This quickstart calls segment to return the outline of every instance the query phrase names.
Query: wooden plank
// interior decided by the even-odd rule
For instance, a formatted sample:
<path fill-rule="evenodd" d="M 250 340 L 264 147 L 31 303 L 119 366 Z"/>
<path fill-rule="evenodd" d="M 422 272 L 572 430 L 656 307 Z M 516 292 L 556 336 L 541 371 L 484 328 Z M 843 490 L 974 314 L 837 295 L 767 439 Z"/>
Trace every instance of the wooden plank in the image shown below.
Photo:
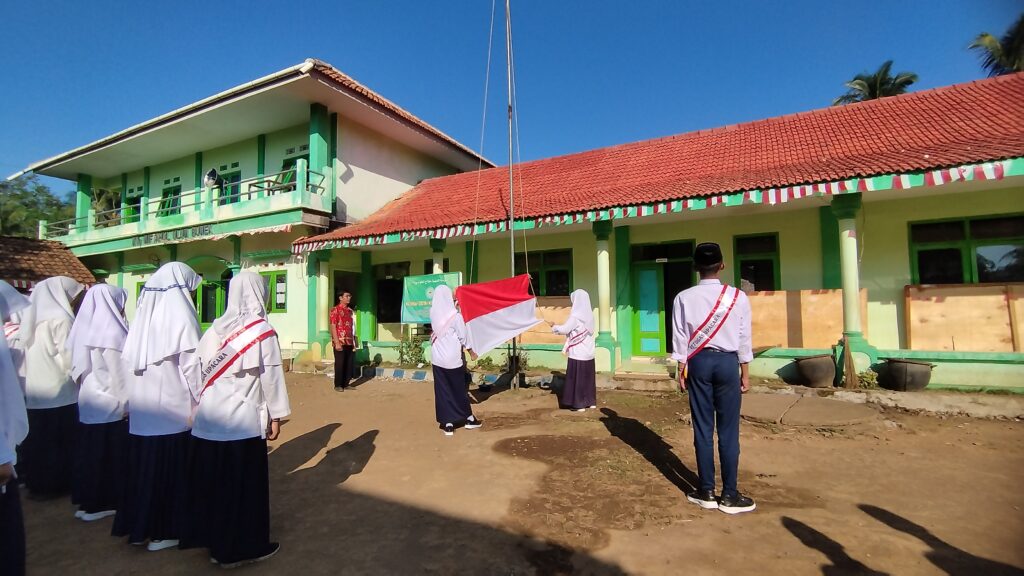
<path fill-rule="evenodd" d="M 571 301 L 569 297 L 537 297 L 537 310 L 540 317 L 546 322 L 537 325 L 521 335 L 521 344 L 564 344 L 564 336 L 553 334 L 547 322 L 552 322 L 556 324 L 562 324 L 566 322 L 571 311 Z"/>
<path fill-rule="evenodd" d="M 1024 285 L 1017 284 L 1008 286 L 1007 295 L 1007 304 L 1010 320 L 1011 338 L 1015 352 L 1020 352 L 1024 351 L 1024 337 L 1022 337 L 1020 321 L 1024 316 Z"/>
<path fill-rule="evenodd" d="M 1004 284 L 934 286 L 928 285 L 910 287 L 908 326 L 915 338 L 907 344 L 916 350 L 995 352 L 1010 352 L 1014 350 L 1011 328 L 1011 318 L 1007 306 L 1009 286 Z"/>
<path fill-rule="evenodd" d="M 841 339 L 843 330 L 842 291 L 837 289 L 824 290 L 776 291 L 753 292 L 749 294 L 752 310 L 753 347 L 831 348 Z M 863 333 L 867 336 L 867 291 L 863 288 L 860 293 L 860 303 Z"/>

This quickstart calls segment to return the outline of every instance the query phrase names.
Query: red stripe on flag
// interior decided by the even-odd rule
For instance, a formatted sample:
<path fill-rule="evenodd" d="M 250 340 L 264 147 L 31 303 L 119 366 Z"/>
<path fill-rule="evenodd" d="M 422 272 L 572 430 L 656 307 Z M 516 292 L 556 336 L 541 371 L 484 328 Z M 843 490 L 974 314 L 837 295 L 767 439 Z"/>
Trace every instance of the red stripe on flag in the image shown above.
<path fill-rule="evenodd" d="M 473 319 L 522 302 L 527 301 L 533 298 L 529 293 L 530 276 L 525 273 L 511 278 L 461 286 L 456 289 L 456 294 L 464 321 L 468 323 Z"/>

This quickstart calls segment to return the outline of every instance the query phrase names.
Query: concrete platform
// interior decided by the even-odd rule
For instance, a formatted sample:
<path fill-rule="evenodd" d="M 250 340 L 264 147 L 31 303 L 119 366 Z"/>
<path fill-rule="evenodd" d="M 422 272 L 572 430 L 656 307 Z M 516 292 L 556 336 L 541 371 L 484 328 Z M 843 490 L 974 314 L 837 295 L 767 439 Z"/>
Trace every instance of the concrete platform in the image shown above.
<path fill-rule="evenodd" d="M 853 404 L 841 401 L 811 396 L 785 395 L 751 393 L 744 396 L 740 415 L 749 421 L 782 425 L 816 427 L 846 427 L 879 419 L 879 415 L 876 410 L 862 404 Z"/>

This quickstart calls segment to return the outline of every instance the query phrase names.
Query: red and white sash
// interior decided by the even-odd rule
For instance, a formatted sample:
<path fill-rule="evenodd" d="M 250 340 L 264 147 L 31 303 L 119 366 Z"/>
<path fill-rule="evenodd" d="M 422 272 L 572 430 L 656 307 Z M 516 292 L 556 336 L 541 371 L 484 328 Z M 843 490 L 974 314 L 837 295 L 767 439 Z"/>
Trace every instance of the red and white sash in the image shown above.
<path fill-rule="evenodd" d="M 690 336 L 687 356 L 688 360 L 698 353 L 707 346 L 723 325 L 731 312 L 739 297 L 740 290 L 736 288 L 729 290 L 730 286 L 724 285 L 715 305 L 709 315 Z"/>
<path fill-rule="evenodd" d="M 562 350 L 564 355 L 568 356 L 570 349 L 584 342 L 591 334 L 584 327 L 580 326 L 572 331 L 568 336 Z"/>
<path fill-rule="evenodd" d="M 204 362 L 202 366 L 202 388 L 199 397 L 221 377 L 249 348 L 266 339 L 276 335 L 271 325 L 264 319 L 258 319 L 244 326 L 229 336 L 225 338 L 217 352 L 208 362 Z"/>
<path fill-rule="evenodd" d="M 11 339 L 18 332 L 20 328 L 20 324 L 9 322 L 4 324 L 4 335 L 5 339 Z"/>

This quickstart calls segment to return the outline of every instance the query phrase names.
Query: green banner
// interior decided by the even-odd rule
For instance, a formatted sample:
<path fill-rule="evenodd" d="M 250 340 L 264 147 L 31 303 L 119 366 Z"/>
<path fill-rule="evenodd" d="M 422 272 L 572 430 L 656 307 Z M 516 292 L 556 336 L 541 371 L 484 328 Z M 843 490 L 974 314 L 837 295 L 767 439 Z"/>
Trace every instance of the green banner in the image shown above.
<path fill-rule="evenodd" d="M 413 276 L 408 276 L 404 278 L 401 318 L 402 323 L 421 324 L 429 323 L 429 316 L 434 290 L 438 286 L 446 284 L 454 291 L 462 282 L 461 272 Z"/>

